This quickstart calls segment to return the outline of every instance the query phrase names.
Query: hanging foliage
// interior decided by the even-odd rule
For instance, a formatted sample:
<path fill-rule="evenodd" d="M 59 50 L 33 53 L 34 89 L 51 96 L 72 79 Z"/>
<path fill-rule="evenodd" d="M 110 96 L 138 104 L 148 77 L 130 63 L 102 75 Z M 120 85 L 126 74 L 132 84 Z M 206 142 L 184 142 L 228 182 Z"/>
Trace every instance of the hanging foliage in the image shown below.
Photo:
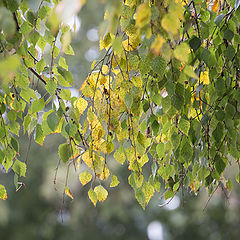
<path fill-rule="evenodd" d="M 215 1 L 211 2 L 195 0 L 159 0 L 143 1 L 139 0 L 111 1 L 107 4 L 104 19 L 99 28 L 100 39 L 99 44 L 102 55 L 101 59 L 93 63 L 89 74 L 80 89 L 80 98 L 72 97 L 69 89 L 73 84 L 73 77 L 64 58 L 65 54 L 75 55 L 71 46 L 70 27 L 64 23 L 64 1 L 52 0 L 42 0 L 36 12 L 30 9 L 26 1 L 5 0 L 0 3 L 0 140 L 0 161 L 6 172 L 13 171 L 15 175 L 16 188 L 18 189 L 18 178 L 25 176 L 27 166 L 19 154 L 18 136 L 21 128 L 41 146 L 48 134 L 59 133 L 66 138 L 66 143 L 60 145 L 58 152 L 60 158 L 67 168 L 78 165 L 81 172 L 78 178 L 83 186 L 90 182 L 88 196 L 94 205 L 105 200 L 108 195 L 107 189 L 118 185 L 119 181 L 110 168 L 109 161 L 116 161 L 129 169 L 130 173 L 128 180 L 140 204 L 144 209 L 155 192 L 164 192 L 165 199 L 173 197 L 179 190 L 184 188 L 197 194 L 201 188 L 207 188 L 211 194 L 219 185 L 230 193 L 232 184 L 224 175 L 225 170 L 230 164 L 230 159 L 239 165 L 240 127 L 240 50 L 240 14 L 239 1 Z M 1 185 L 0 198 L 7 199 L 5 187 Z M 43 57 L 46 47 L 50 48 L 50 61 Z M 66 180 L 65 194 L 74 199 Z M 151 166 L 152 172 L 147 175 L 144 170 L 147 166 Z M 81 8 L 85 1 L 78 1 L 77 11 Z M 236 177 L 239 183 L 239 173 Z M 82 165 L 86 165 L 82 172 Z"/>

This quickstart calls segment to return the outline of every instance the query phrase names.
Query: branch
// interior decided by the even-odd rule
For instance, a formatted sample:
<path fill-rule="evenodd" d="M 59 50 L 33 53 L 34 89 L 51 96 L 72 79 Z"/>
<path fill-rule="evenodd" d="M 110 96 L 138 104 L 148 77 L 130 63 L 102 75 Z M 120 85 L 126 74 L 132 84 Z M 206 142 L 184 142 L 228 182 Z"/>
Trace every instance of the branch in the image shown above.
<path fill-rule="evenodd" d="M 32 67 L 28 68 L 34 75 L 46 85 L 47 84 L 45 80 L 32 68 L 30 68 Z"/>

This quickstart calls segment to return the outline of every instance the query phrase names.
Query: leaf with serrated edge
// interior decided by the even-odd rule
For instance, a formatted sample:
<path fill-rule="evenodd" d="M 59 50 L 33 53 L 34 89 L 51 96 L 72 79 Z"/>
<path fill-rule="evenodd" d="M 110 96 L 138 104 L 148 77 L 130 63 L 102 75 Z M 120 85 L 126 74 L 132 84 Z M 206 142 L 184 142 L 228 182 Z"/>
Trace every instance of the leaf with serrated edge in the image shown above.
<path fill-rule="evenodd" d="M 87 183 L 91 181 L 92 177 L 92 175 L 87 171 L 83 172 L 79 174 L 79 179 L 81 183 L 83 186 L 87 184 Z"/>
<path fill-rule="evenodd" d="M 96 192 L 97 199 L 101 202 L 105 201 L 108 195 L 108 193 L 106 189 L 100 185 L 96 186 L 94 189 L 95 194 Z"/>
<path fill-rule="evenodd" d="M 91 187 L 88 192 L 88 196 L 91 201 L 94 205 L 95 207 L 97 202 L 98 201 L 97 196 L 97 195 L 93 190 Z"/>

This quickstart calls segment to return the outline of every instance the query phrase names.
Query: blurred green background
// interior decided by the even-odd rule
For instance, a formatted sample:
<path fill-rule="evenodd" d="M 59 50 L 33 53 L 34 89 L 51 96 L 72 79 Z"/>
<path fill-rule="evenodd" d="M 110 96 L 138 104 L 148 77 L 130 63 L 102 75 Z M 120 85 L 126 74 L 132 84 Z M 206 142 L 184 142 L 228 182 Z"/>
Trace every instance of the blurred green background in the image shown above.
<path fill-rule="evenodd" d="M 233 189 L 228 204 L 221 190 L 216 191 L 206 210 L 203 210 L 209 197 L 206 192 L 202 192 L 197 196 L 184 192 L 184 205 L 182 201 L 182 195 L 176 196 L 173 201 L 164 207 L 158 207 L 164 202 L 160 194 L 154 197 L 144 212 L 135 199 L 134 193 L 127 181 L 129 173 L 126 166 L 113 165 L 114 170 L 121 183 L 117 188 L 110 189 L 108 198 L 105 202 L 94 207 L 87 196 L 88 184 L 85 188 L 80 185 L 77 172 L 72 169 L 70 171 L 69 186 L 74 195 L 74 201 L 66 197 L 61 219 L 60 212 L 62 201 L 62 195 L 65 182 L 66 170 L 65 166 L 60 165 L 57 176 L 57 182 L 54 186 L 55 169 L 58 163 L 57 148 L 64 141 L 59 134 L 47 138 L 43 147 L 32 143 L 28 159 L 28 171 L 24 182 L 26 186 L 16 192 L 13 180 L 13 174 L 5 174 L 0 171 L 0 182 L 6 186 L 8 193 L 8 201 L 0 201 L 0 239 L 12 240 L 35 239 L 53 240 L 70 239 L 74 240 L 81 239 L 97 239 L 132 240 L 142 239 L 157 240 L 182 240 L 199 239 L 222 240 L 228 239 L 235 240 L 240 239 L 240 209 L 239 186 L 234 183 Z M 104 10 L 100 0 L 88 0 L 76 19 L 76 30 L 73 34 L 72 45 L 75 51 L 75 56 L 66 56 L 68 64 L 75 80 L 75 89 L 79 88 L 86 77 L 92 61 L 99 56 L 97 27 L 103 18 Z M 26 157 L 29 141 L 28 136 L 23 136 L 20 140 L 20 155 L 23 161 Z M 37 9 L 39 1 L 28 1 L 31 7 Z M 231 169 L 229 175 L 231 179 Z"/>

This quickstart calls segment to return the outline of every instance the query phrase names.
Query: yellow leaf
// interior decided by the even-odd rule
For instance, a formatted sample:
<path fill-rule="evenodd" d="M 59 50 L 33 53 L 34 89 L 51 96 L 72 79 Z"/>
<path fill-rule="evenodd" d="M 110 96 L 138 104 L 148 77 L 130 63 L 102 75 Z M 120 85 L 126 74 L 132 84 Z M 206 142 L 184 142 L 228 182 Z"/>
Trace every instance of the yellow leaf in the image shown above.
<path fill-rule="evenodd" d="M 161 51 L 162 46 L 165 41 L 163 37 L 162 36 L 158 34 L 151 46 L 151 50 L 153 53 L 155 57 L 159 56 L 159 55 Z"/>
<path fill-rule="evenodd" d="M 204 85 L 208 85 L 210 83 L 208 71 L 203 72 L 205 73 L 201 72 L 200 75 L 200 82 L 203 82 Z"/>
<path fill-rule="evenodd" d="M 106 49 L 108 49 L 111 45 L 113 41 L 115 38 L 115 36 L 113 34 L 109 33 L 107 33 L 102 40 L 102 37 L 99 42 L 100 47 L 99 50 L 100 51 L 105 48 Z"/>
<path fill-rule="evenodd" d="M 108 167 L 107 169 L 106 164 L 104 164 L 102 172 L 100 176 L 98 177 L 102 180 L 105 180 L 109 177 L 110 173 Z"/>
<path fill-rule="evenodd" d="M 118 176 L 112 175 L 112 177 L 110 187 L 114 187 L 118 186 L 120 182 L 119 181 L 117 177 Z"/>
<path fill-rule="evenodd" d="M 65 194 L 71 198 L 73 201 L 74 198 L 72 192 L 70 190 L 66 185 L 65 187 Z"/>
<path fill-rule="evenodd" d="M 176 35 L 177 34 L 180 27 L 180 22 L 178 18 L 176 18 L 176 16 L 172 14 L 166 14 L 163 18 L 161 22 L 161 24 L 165 31 L 172 33 L 174 35 Z"/>
<path fill-rule="evenodd" d="M 132 51 L 136 48 L 133 48 L 133 45 L 132 47 L 128 39 L 126 39 L 126 40 L 122 42 L 122 44 L 125 50 L 130 51 Z"/>
<path fill-rule="evenodd" d="M 86 165 L 90 168 L 92 167 L 92 161 L 93 163 L 92 158 L 90 158 L 89 153 L 88 151 L 87 151 L 82 155 L 82 159 Z"/>
<path fill-rule="evenodd" d="M 95 59 L 91 65 L 91 70 L 95 67 L 96 61 Z"/>
<path fill-rule="evenodd" d="M 126 5 L 130 7 L 134 7 L 136 4 L 136 0 L 126 0 L 125 2 L 125 6 Z"/>
<path fill-rule="evenodd" d="M 77 99 L 74 103 L 74 108 L 75 106 L 78 110 L 80 114 L 81 115 L 87 107 L 88 105 L 87 101 L 85 100 L 81 97 Z"/>
<path fill-rule="evenodd" d="M 146 206 L 147 205 L 154 194 L 155 191 L 153 186 L 149 183 L 148 182 L 144 182 L 142 188 L 142 190 L 144 194 L 146 202 Z"/>
<path fill-rule="evenodd" d="M 105 201 L 108 195 L 108 193 L 106 189 L 100 185 L 98 185 L 98 186 L 94 188 L 94 192 L 96 193 L 97 199 L 98 200 L 101 202 Z"/>
<path fill-rule="evenodd" d="M 87 184 L 87 183 L 91 181 L 92 177 L 92 175 L 87 171 L 83 172 L 79 174 L 79 179 L 81 183 L 83 186 Z"/>
<path fill-rule="evenodd" d="M 88 192 L 88 196 L 91 201 L 94 205 L 95 207 L 98 199 L 97 198 L 97 196 L 95 192 L 94 192 L 92 188 L 90 188 Z"/>
<path fill-rule="evenodd" d="M 106 75 L 109 71 L 109 69 L 107 65 L 103 65 L 102 68 L 102 73 Z"/>
<path fill-rule="evenodd" d="M 144 27 L 146 25 L 150 22 L 151 16 L 151 10 L 148 4 L 146 3 L 142 3 L 144 4 L 139 5 L 136 12 L 135 16 L 136 22 L 136 26 L 140 28 Z"/>
<path fill-rule="evenodd" d="M 187 3 L 187 1 L 181 0 L 175 0 L 175 2 L 181 4 L 183 6 L 185 6 Z"/>

